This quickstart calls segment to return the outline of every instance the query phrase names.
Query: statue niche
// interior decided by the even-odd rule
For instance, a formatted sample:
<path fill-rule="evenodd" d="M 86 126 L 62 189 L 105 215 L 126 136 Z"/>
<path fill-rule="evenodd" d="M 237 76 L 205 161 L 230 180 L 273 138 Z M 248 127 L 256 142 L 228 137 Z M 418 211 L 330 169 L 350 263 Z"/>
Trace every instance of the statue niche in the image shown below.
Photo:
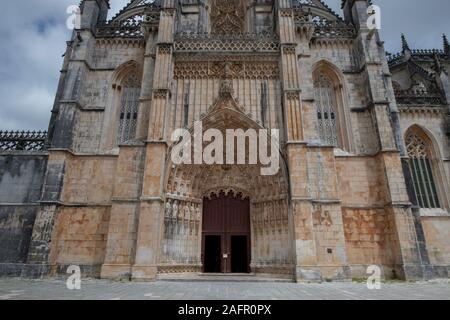
<path fill-rule="evenodd" d="M 213 34 L 229 34 L 242 33 L 244 30 L 244 24 L 245 10 L 242 0 L 213 0 L 211 12 L 211 30 Z"/>

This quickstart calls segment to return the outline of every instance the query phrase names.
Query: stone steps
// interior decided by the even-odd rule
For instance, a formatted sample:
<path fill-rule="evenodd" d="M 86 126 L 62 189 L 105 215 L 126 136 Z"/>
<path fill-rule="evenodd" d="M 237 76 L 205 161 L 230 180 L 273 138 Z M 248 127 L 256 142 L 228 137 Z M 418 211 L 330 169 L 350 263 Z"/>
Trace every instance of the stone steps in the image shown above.
<path fill-rule="evenodd" d="M 182 273 L 178 274 L 160 274 L 156 277 L 158 281 L 174 281 L 197 282 L 280 282 L 291 283 L 295 281 L 290 277 L 276 277 L 272 275 L 254 274 L 230 274 L 216 273 L 212 274 L 198 273 Z"/>

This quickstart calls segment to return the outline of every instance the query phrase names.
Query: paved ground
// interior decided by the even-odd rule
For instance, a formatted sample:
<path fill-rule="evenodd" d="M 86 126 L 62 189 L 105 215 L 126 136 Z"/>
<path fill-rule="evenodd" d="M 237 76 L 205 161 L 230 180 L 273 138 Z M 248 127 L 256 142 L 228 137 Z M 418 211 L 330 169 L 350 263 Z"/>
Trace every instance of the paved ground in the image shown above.
<path fill-rule="evenodd" d="M 68 290 L 64 280 L 43 280 L 0 279 L 0 300 L 30 300 L 41 299 L 45 300 L 76 299 L 115 300 L 143 299 L 154 300 L 213 300 L 217 299 L 232 300 L 261 300 L 282 299 L 305 300 L 326 300 L 330 299 L 349 300 L 360 300 L 383 299 L 387 300 L 402 299 L 427 299 L 450 300 L 450 280 L 444 280 L 422 283 L 383 283 L 380 290 L 368 290 L 365 283 L 334 283 L 312 284 L 281 283 L 231 282 L 172 282 L 162 281 L 149 283 L 129 282 L 115 282 L 100 280 L 83 280 L 81 284 L 81 290 Z"/>

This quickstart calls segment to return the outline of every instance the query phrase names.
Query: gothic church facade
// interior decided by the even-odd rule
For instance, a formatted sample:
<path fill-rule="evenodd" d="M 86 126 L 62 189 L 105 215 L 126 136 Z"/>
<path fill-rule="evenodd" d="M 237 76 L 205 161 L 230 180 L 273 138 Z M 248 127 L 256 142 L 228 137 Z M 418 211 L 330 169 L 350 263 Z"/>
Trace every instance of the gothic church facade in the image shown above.
<path fill-rule="evenodd" d="M 34 276 L 64 274 L 70 264 L 80 266 L 84 276 L 146 280 L 211 273 L 247 273 L 303 281 L 338 280 L 365 277 L 369 265 L 378 265 L 384 278 L 421 279 L 450 276 L 450 48 L 445 36 L 443 50 L 413 51 L 403 36 L 403 51 L 396 55 L 387 54 L 377 31 L 367 29 L 369 0 L 342 0 L 342 18 L 320 0 L 133 0 L 108 22 L 108 0 L 82 0 L 81 5 L 81 24 L 68 43 L 46 142 L 37 135 L 25 137 L 0 132 L 0 242 L 0 273 L 8 275 Z M 179 128 L 192 129 L 195 121 L 202 121 L 203 129 L 278 129 L 281 135 L 278 150 L 282 162 L 276 175 L 260 175 L 261 164 L 211 165 L 173 164 L 171 132 Z"/>

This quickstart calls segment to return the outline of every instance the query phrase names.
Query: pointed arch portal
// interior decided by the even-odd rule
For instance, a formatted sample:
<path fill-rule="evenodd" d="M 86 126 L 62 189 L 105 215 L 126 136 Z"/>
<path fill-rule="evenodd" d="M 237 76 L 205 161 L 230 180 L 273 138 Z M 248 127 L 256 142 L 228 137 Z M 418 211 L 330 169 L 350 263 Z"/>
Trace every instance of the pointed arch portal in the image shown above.
<path fill-rule="evenodd" d="M 288 199 L 289 193 L 287 168 L 283 162 L 277 174 L 265 176 L 261 174 L 261 164 L 239 164 L 234 165 L 220 164 L 207 165 L 185 164 L 176 165 L 171 163 L 167 166 L 164 229 L 160 257 L 159 273 L 191 272 L 249 272 L 281 275 L 291 277 L 294 272 L 293 233 Z M 238 106 L 231 93 L 224 92 L 202 121 L 204 130 L 215 128 L 219 130 L 261 128 L 259 124 L 251 120 Z"/>

